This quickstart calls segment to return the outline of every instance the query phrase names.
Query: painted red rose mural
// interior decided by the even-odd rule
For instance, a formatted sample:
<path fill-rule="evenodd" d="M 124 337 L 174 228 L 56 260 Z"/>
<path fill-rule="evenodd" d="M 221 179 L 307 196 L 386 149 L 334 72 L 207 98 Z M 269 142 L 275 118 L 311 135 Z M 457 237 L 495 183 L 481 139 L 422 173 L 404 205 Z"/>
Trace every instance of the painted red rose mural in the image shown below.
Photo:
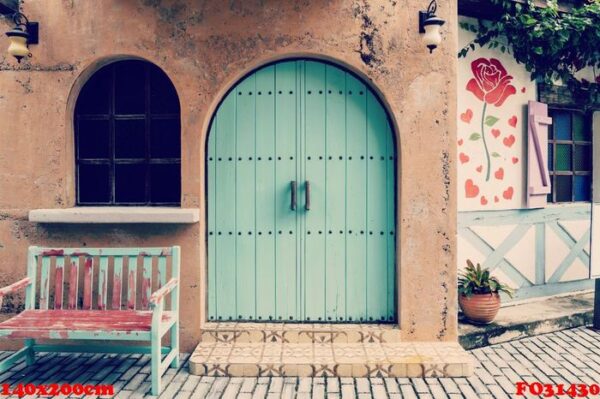
<path fill-rule="evenodd" d="M 485 127 L 492 127 L 498 122 L 499 118 L 495 116 L 486 114 L 488 104 L 496 107 L 500 107 L 508 97 L 516 93 L 516 88 L 510 84 L 512 79 L 500 61 L 494 58 L 478 58 L 471 63 L 471 69 L 474 76 L 467 84 L 466 89 L 474 94 L 479 100 L 483 102 L 480 133 L 473 133 L 470 137 L 471 140 L 477 140 L 482 139 L 487 161 L 486 174 L 486 181 L 490 181 L 491 161 L 490 154 L 486 140 Z M 493 134 L 496 138 L 499 133 L 498 129 L 493 129 Z"/>
<path fill-rule="evenodd" d="M 519 161 L 522 156 L 522 148 L 523 127 L 520 115 L 526 94 L 525 86 L 517 90 L 514 79 L 500 60 L 495 58 L 478 58 L 464 66 L 461 85 L 464 89 L 459 94 L 459 110 L 458 119 L 459 123 L 458 152 L 459 175 L 462 186 L 462 198 L 466 201 L 463 209 L 503 209 L 519 206 L 518 202 L 521 194 L 522 168 Z"/>

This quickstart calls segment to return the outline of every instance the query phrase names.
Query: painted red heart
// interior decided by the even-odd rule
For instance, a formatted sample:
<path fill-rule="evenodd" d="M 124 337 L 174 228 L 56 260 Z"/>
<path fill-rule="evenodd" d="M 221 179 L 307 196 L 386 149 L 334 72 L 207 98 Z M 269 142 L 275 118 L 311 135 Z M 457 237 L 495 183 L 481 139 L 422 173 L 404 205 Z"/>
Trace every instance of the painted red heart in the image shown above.
<path fill-rule="evenodd" d="M 491 131 L 492 135 L 496 138 L 498 138 L 501 133 L 499 129 L 492 129 Z"/>
<path fill-rule="evenodd" d="M 459 157 L 461 164 L 463 164 L 469 161 L 470 159 L 471 158 L 467 155 L 461 152 L 459 155 Z"/>
<path fill-rule="evenodd" d="M 512 186 L 510 187 L 508 187 L 503 193 L 503 197 L 504 199 L 508 200 L 512 199 L 514 192 L 514 190 Z"/>
<path fill-rule="evenodd" d="M 463 143 L 463 139 L 459 139 L 458 141 L 458 145 L 461 146 Z"/>
<path fill-rule="evenodd" d="M 481 165 L 477 167 L 476 170 L 476 171 L 481 173 L 482 169 L 482 165 Z"/>
<path fill-rule="evenodd" d="M 501 166 L 496 172 L 495 170 L 494 176 L 499 180 L 503 180 L 504 174 L 504 170 Z"/>
<path fill-rule="evenodd" d="M 526 92 L 526 88 L 524 87 L 522 87 L 521 90 L 522 93 L 525 93 Z"/>
<path fill-rule="evenodd" d="M 482 196 L 480 199 L 481 206 L 482 205 L 487 205 L 488 201 L 485 196 Z"/>
<path fill-rule="evenodd" d="M 514 143 L 516 139 L 515 140 L 515 136 L 511 134 L 507 137 L 503 139 L 503 144 L 508 147 L 510 148 Z"/>
<path fill-rule="evenodd" d="M 470 123 L 471 120 L 473 116 L 473 112 L 471 109 L 467 109 L 465 112 L 460 115 L 461 120 L 466 123 Z"/>
<path fill-rule="evenodd" d="M 497 203 L 499 202 L 499 200 L 498 196 L 494 196 L 494 202 Z"/>
<path fill-rule="evenodd" d="M 512 163 L 515 164 L 519 161 L 518 157 L 512 157 Z"/>
<path fill-rule="evenodd" d="M 467 179 L 465 183 L 465 193 L 467 198 L 472 198 L 476 197 L 479 193 L 479 187 L 473 183 L 472 179 Z"/>
<path fill-rule="evenodd" d="M 513 127 L 516 127 L 517 123 L 517 118 L 514 114 L 508 121 L 508 124 Z"/>

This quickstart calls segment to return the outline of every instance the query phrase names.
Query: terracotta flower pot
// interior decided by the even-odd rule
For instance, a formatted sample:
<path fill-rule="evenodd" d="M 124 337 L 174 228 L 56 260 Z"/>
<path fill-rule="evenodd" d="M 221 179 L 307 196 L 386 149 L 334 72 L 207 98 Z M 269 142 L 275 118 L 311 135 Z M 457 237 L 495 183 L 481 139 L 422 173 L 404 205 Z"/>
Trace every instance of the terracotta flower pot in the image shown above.
<path fill-rule="evenodd" d="M 472 296 L 468 297 L 464 295 L 459 295 L 459 304 L 465 316 L 474 323 L 479 324 L 488 324 L 492 322 L 496 316 L 499 310 L 501 301 L 498 293 L 491 294 L 473 294 Z"/>

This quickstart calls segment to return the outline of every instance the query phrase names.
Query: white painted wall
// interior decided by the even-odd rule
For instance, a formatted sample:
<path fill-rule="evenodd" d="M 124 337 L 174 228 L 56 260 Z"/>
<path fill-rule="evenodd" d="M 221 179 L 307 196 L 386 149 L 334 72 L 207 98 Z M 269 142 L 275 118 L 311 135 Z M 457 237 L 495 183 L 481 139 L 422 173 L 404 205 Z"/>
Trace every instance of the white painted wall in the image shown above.
<path fill-rule="evenodd" d="M 458 66 L 458 140 L 457 144 L 458 166 L 458 204 L 459 218 L 470 211 L 514 210 L 518 212 L 524 222 L 531 211 L 525 209 L 527 136 L 527 101 L 537 99 L 536 83 L 530 81 L 529 73 L 509 55 L 497 50 L 477 48 L 465 58 L 460 58 Z M 544 228 L 544 254 L 536 254 L 536 227 L 532 224 L 521 238 L 504 254 L 504 259 L 515 267 L 521 275 L 534 286 L 536 282 L 536 256 L 544 260 L 543 280 L 546 284 L 570 252 L 570 248 L 549 225 Z M 490 179 L 486 181 L 485 171 L 487 162 L 482 139 L 473 140 L 473 133 L 481 134 L 483 102 L 467 88 L 470 80 L 474 78 L 473 62 L 482 58 L 489 62 L 493 59 L 498 60 L 510 77 L 510 83 L 515 89 L 515 93 L 508 96 L 500 106 L 487 104 L 486 113 L 498 119 L 493 126 L 483 126 L 489 153 L 497 153 L 491 159 Z M 515 223 L 500 224 L 496 221 L 486 226 L 485 213 L 480 213 L 484 225 L 471 226 L 469 234 L 474 233 L 492 248 L 497 249 L 519 225 Z M 458 246 L 458 266 L 460 271 L 465 267 L 467 259 L 483 264 L 487 257 L 479 246 L 473 245 L 459 227 Z M 576 257 L 560 278 L 559 283 L 590 278 L 590 265 Z M 587 233 L 591 226 L 590 220 L 562 220 L 556 221 L 567 235 L 578 241 Z M 594 227 L 596 232 L 593 246 L 596 250 L 594 261 L 596 273 L 600 275 L 600 188 L 594 191 L 594 197 L 598 204 L 598 221 Z M 514 288 L 521 286 L 497 266 L 492 273 Z M 459 29 L 459 48 L 465 46 L 475 37 L 474 33 Z M 568 213 L 577 205 L 565 204 L 561 205 L 549 204 L 546 209 L 554 209 L 559 215 Z M 600 187 L 600 160 L 595 165 L 594 187 Z M 600 116 L 596 114 L 595 142 L 600 144 Z M 594 159 L 600 159 L 600 145 L 596 145 Z M 475 23 L 474 19 L 459 16 L 459 22 L 467 21 Z M 584 246 L 584 254 L 590 255 L 590 242 Z M 582 76 L 590 75 L 590 71 L 584 71 Z"/>
<path fill-rule="evenodd" d="M 459 58 L 458 73 L 458 189 L 458 211 L 513 209 L 525 207 L 525 173 L 527 132 L 526 127 L 526 101 L 536 99 L 536 85 L 530 81 L 528 72 L 509 55 L 496 50 L 483 48 L 468 52 L 467 58 Z M 486 115 L 499 118 L 493 126 L 483 126 L 489 152 L 497 155 L 491 157 L 491 170 L 490 179 L 486 181 L 487 162 L 482 138 L 474 141 L 470 139 L 474 133 L 481 134 L 481 124 L 483 104 L 472 92 L 467 90 L 468 82 L 473 79 L 472 62 L 480 58 L 499 60 L 511 77 L 510 83 L 517 92 L 509 96 L 501 106 L 487 105 Z M 474 33 L 459 29 L 459 48 L 463 47 L 475 38 Z M 476 21 L 469 18 L 459 17 L 459 21 Z M 477 195 L 472 191 L 471 186 L 476 187 Z"/>
<path fill-rule="evenodd" d="M 592 213 L 592 236 L 591 240 L 592 244 L 591 269 L 591 277 L 600 278 L 600 145 L 594 145 L 593 152 L 593 159 L 598 161 L 593 163 L 593 189 L 592 194 L 593 198 Z M 593 119 L 593 137 L 594 143 L 600 143 L 600 111 L 598 112 L 594 112 Z"/>

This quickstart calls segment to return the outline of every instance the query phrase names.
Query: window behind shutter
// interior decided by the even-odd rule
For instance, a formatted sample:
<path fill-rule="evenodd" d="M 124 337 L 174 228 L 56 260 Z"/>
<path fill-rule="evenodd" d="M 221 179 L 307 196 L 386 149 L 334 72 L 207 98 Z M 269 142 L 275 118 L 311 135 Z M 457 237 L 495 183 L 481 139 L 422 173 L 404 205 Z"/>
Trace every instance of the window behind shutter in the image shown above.
<path fill-rule="evenodd" d="M 536 208 L 545 207 L 547 203 L 547 196 L 551 191 L 551 182 L 548 169 L 548 125 L 552 124 L 552 119 L 548 117 L 548 108 L 547 104 L 534 101 L 529 101 L 528 108 L 528 154 L 527 171 L 528 175 L 527 182 L 527 208 Z"/>

